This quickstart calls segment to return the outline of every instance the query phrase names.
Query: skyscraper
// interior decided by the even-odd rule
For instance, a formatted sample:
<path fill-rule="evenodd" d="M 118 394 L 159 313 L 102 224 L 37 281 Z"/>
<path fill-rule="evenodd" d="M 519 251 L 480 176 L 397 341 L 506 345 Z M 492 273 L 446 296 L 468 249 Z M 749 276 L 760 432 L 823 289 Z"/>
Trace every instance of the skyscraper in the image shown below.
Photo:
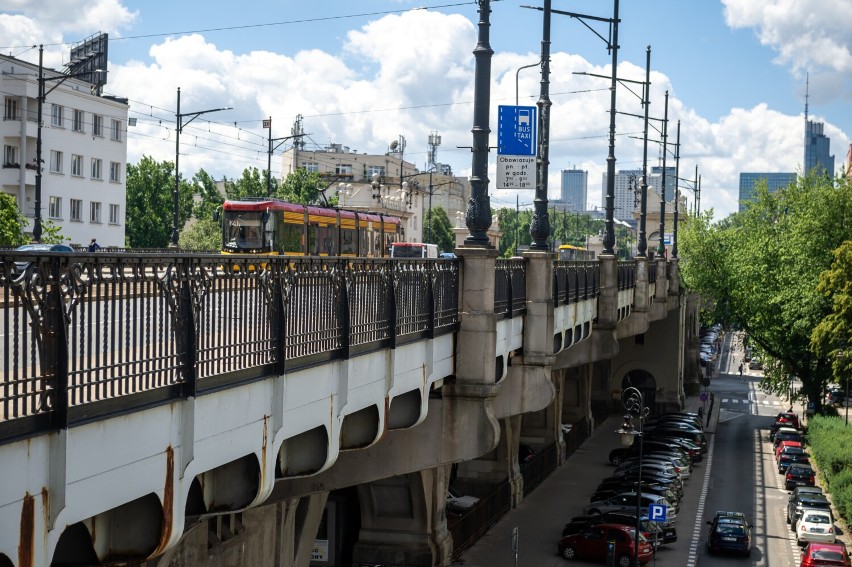
<path fill-rule="evenodd" d="M 763 173 L 745 172 L 741 172 L 739 183 L 739 211 L 743 211 L 746 207 L 748 202 L 754 200 L 755 192 L 754 185 L 761 180 L 765 180 L 770 192 L 774 192 L 782 188 L 786 187 L 791 183 L 795 182 L 797 177 L 796 173 L 784 172 Z"/>
<path fill-rule="evenodd" d="M 805 121 L 804 158 L 803 169 L 805 176 L 815 170 L 819 173 L 826 173 L 832 177 L 834 174 L 834 156 L 830 155 L 830 138 L 824 135 L 824 123 L 812 121 L 808 119 L 808 103 L 809 93 L 808 84 L 806 82 Z"/>
<path fill-rule="evenodd" d="M 561 171 L 561 192 L 559 202 L 567 209 L 574 211 L 585 211 L 587 206 L 588 171 L 573 169 L 567 169 Z"/>

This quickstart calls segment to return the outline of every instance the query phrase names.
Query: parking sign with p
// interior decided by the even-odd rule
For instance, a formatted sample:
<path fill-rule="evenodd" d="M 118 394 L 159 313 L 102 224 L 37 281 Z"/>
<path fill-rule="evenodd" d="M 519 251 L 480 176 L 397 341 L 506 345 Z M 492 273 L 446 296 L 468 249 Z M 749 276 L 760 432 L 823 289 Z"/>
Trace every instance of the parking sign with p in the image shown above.
<path fill-rule="evenodd" d="M 650 521 L 655 522 L 666 522 L 666 505 L 661 505 L 653 504 L 649 506 L 649 510 L 648 517 Z"/>

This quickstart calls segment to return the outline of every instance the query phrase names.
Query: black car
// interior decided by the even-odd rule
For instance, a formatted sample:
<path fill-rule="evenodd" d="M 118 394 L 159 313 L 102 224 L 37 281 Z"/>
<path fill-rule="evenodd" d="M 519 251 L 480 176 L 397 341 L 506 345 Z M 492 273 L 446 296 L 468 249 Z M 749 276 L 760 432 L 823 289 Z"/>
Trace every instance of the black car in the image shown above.
<path fill-rule="evenodd" d="M 28 252 L 35 255 L 45 252 L 52 252 L 73 253 L 74 249 L 70 246 L 66 244 L 31 243 L 19 246 L 14 250 Z M 28 261 L 14 262 L 15 270 L 19 273 L 24 272 L 30 264 L 29 260 Z"/>
<path fill-rule="evenodd" d="M 830 510 L 831 506 L 826 496 L 820 493 L 807 492 L 799 490 L 800 487 L 794 490 L 790 495 L 788 501 L 786 517 L 787 522 L 791 525 L 791 529 L 795 529 L 795 526 L 804 508 L 813 508 L 825 510 Z"/>
<path fill-rule="evenodd" d="M 718 511 L 712 520 L 707 522 L 710 526 L 710 532 L 708 537 L 707 546 L 708 553 L 725 552 L 739 552 L 750 557 L 752 546 L 752 527 L 747 521 L 743 513 L 739 512 Z"/>
<path fill-rule="evenodd" d="M 642 449 L 643 455 L 647 455 L 660 453 L 686 457 L 694 463 L 694 460 L 687 450 L 679 446 L 674 446 L 669 443 L 644 441 Z M 611 451 L 608 458 L 610 463 L 617 466 L 626 459 L 639 455 L 639 443 L 635 443 L 630 447 L 619 447 Z"/>
<path fill-rule="evenodd" d="M 813 486 L 815 483 L 815 477 L 813 469 L 808 465 L 796 463 L 797 464 L 791 464 L 787 469 L 785 475 L 785 485 L 787 490 L 791 490 L 797 486 Z"/>

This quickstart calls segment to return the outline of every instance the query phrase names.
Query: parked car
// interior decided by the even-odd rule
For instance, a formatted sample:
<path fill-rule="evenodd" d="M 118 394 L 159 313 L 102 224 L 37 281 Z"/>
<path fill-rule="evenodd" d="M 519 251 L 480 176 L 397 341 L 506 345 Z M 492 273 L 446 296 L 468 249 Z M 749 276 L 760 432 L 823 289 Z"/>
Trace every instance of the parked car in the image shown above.
<path fill-rule="evenodd" d="M 776 419 L 776 423 L 785 423 L 789 424 L 796 429 L 801 429 L 798 415 L 795 412 L 789 411 L 787 412 L 781 412 L 777 414 Z"/>
<path fill-rule="evenodd" d="M 754 370 L 762 370 L 763 368 L 763 364 L 760 358 L 755 357 L 748 361 L 748 368 Z"/>
<path fill-rule="evenodd" d="M 826 510 L 830 511 L 830 504 L 825 495 L 818 493 L 807 492 L 799 490 L 800 487 L 791 492 L 788 500 L 786 518 L 792 529 L 795 529 L 796 523 L 801 516 L 803 509 L 808 508 Z"/>
<path fill-rule="evenodd" d="M 833 544 L 812 542 L 805 547 L 800 565 L 800 567 L 824 567 L 829 566 L 850 567 L 850 559 L 847 551 L 845 545 L 835 543 Z"/>
<path fill-rule="evenodd" d="M 634 537 L 639 537 L 639 550 L 638 559 L 640 564 L 645 564 L 653 558 L 654 552 L 652 546 L 642 534 L 635 535 L 635 529 L 627 526 L 615 524 L 600 524 L 577 534 L 568 535 L 559 540 L 558 547 L 559 555 L 566 559 L 586 558 L 602 562 L 606 560 L 608 541 L 615 541 L 616 566 L 621 567 L 629 567 L 633 563 L 634 549 Z"/>
<path fill-rule="evenodd" d="M 776 462 L 781 454 L 786 447 L 791 447 L 802 448 L 802 443 L 798 441 L 787 440 L 780 443 L 775 447 L 775 456 Z"/>
<path fill-rule="evenodd" d="M 788 467 L 793 464 L 802 464 L 809 465 L 809 460 L 807 454 L 802 451 L 798 453 L 788 452 L 782 452 L 779 456 L 777 467 L 780 474 L 785 473 Z"/>
<path fill-rule="evenodd" d="M 797 540 L 800 545 L 809 542 L 832 543 L 836 542 L 836 536 L 832 514 L 828 511 L 805 509 L 802 516 L 797 523 L 795 529 Z"/>
<path fill-rule="evenodd" d="M 640 509 L 647 509 L 652 504 L 665 506 L 669 511 L 666 518 L 673 521 L 676 517 L 676 513 L 671 503 L 665 498 L 656 494 L 644 493 L 638 495 L 634 492 L 627 492 L 601 501 L 593 502 L 583 508 L 583 514 L 599 514 L 613 511 L 624 508 L 635 508 L 637 503 L 637 496 L 639 499 L 639 505 Z"/>
<path fill-rule="evenodd" d="M 815 482 L 815 475 L 813 470 L 809 465 L 798 463 L 789 466 L 786 471 L 785 476 L 785 485 L 787 490 L 791 490 L 797 486 L 814 486 Z"/>
<path fill-rule="evenodd" d="M 784 431 L 785 428 L 781 428 L 776 434 L 773 441 L 773 447 L 775 448 L 783 441 L 793 440 L 801 442 L 802 444 L 804 440 L 801 434 L 797 433 Z"/>
<path fill-rule="evenodd" d="M 739 512 L 718 511 L 711 521 L 706 522 L 711 526 L 707 544 L 708 553 L 713 553 L 725 551 L 738 552 L 748 556 L 751 554 L 752 544 L 752 527 L 747 521 L 744 514 Z"/>
<path fill-rule="evenodd" d="M 630 513 L 625 510 L 596 515 L 585 515 L 572 518 L 563 528 L 562 537 L 580 533 L 591 527 L 601 524 L 617 524 L 635 528 L 636 522 L 636 517 L 634 513 Z M 643 515 L 640 519 L 640 529 L 645 536 L 652 545 L 661 545 L 676 541 L 677 536 L 675 527 L 664 528 L 656 523 L 648 520 L 647 516 Z"/>
<path fill-rule="evenodd" d="M 73 253 L 74 249 L 70 246 L 66 244 L 29 243 L 20 246 L 15 249 L 17 251 L 24 251 L 36 254 L 43 252 L 52 252 Z M 23 273 L 30 264 L 30 262 L 24 261 L 19 262 L 14 262 L 14 267 L 17 273 Z"/>

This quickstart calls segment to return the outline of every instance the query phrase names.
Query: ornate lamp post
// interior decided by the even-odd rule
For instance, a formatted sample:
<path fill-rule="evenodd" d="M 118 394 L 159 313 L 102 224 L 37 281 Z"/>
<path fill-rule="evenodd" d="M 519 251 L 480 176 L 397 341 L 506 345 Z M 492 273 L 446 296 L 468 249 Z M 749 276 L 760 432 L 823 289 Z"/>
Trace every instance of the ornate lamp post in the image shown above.
<path fill-rule="evenodd" d="M 622 445 L 628 447 L 632 445 L 635 438 L 639 438 L 638 472 L 636 486 L 636 506 L 635 511 L 636 519 L 634 543 L 634 551 L 632 561 L 633 567 L 639 567 L 639 543 L 641 531 L 641 500 L 643 452 L 643 423 L 649 412 L 649 408 L 645 407 L 643 394 L 636 388 L 631 386 L 622 390 L 622 405 L 626 412 L 622 426 L 616 433 L 619 434 Z M 635 428 L 632 421 L 634 417 L 638 419 L 638 429 Z"/>

